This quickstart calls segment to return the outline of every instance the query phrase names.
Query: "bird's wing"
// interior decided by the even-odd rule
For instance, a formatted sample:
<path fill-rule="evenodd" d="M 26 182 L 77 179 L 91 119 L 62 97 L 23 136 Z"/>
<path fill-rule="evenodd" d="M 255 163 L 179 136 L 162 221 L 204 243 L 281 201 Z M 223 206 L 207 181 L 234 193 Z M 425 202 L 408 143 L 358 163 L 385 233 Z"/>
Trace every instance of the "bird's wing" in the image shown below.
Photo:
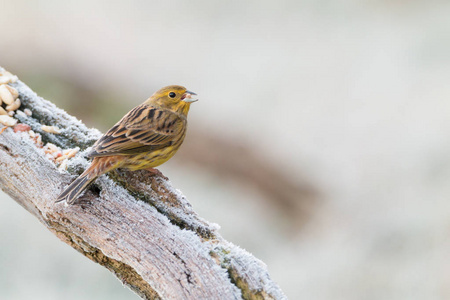
<path fill-rule="evenodd" d="M 179 115 L 170 111 L 152 107 L 144 104 L 138 106 L 125 115 L 122 119 L 95 143 L 92 150 L 87 157 L 94 157 L 116 155 L 130 155 L 157 150 L 172 145 L 174 141 L 181 137 L 185 129 L 186 120 L 179 117 Z"/>

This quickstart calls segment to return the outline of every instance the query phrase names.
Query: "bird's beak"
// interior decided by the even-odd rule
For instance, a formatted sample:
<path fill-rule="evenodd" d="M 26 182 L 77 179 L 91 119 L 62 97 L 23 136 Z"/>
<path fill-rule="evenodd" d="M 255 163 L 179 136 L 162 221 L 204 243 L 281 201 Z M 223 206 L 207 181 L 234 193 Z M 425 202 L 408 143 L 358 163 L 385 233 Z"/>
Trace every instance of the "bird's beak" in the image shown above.
<path fill-rule="evenodd" d="M 190 103 L 198 101 L 198 98 L 194 96 L 198 95 L 197 94 L 193 92 L 187 91 L 182 95 L 181 100 L 187 103 Z"/>

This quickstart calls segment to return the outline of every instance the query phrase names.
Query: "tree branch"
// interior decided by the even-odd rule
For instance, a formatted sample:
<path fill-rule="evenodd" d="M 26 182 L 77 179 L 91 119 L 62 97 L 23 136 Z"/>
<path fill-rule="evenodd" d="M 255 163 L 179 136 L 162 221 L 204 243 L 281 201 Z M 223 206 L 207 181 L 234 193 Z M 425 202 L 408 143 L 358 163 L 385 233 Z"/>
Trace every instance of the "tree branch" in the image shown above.
<path fill-rule="evenodd" d="M 16 132 L 8 127 L 0 136 L 0 187 L 34 216 L 58 237 L 90 259 L 104 266 L 112 272 L 126 285 L 144 299 L 286 299 L 278 286 L 271 280 L 264 264 L 247 252 L 223 239 L 218 232 L 218 226 L 202 219 L 194 212 L 186 198 L 164 178 L 151 176 L 145 171 L 130 172 L 120 171 L 101 176 L 83 198 L 87 204 L 71 206 L 53 203 L 63 188 L 89 164 L 81 152 L 68 161 L 68 171 L 59 168 L 33 140 L 27 132 Z M 32 117 L 18 111 L 14 117 L 22 123 L 30 125 L 33 131 L 40 134 L 44 143 L 51 143 L 63 149 L 78 147 L 85 151 L 101 134 L 96 130 L 86 128 L 84 124 L 49 102 L 39 97 L 21 82 L 9 83 L 18 90 L 22 105 L 19 110 L 27 108 L 32 111 Z M 62 129 L 60 135 L 42 131 L 42 124 L 57 126 Z"/>

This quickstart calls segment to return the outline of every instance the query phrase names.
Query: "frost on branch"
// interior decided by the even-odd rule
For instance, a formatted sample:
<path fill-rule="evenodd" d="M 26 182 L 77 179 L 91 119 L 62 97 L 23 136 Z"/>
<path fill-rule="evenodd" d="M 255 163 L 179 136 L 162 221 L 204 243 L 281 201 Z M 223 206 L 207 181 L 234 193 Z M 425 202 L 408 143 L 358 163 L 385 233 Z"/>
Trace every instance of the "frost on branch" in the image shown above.
<path fill-rule="evenodd" d="M 265 265 L 246 251 L 224 240 L 218 232 L 218 226 L 207 222 L 196 214 L 185 197 L 165 178 L 150 176 L 146 171 L 130 172 L 120 170 L 99 177 L 91 189 L 83 196 L 86 204 L 75 206 L 53 203 L 57 196 L 89 163 L 84 156 L 85 151 L 102 135 L 98 130 L 88 128 L 78 120 L 49 102 L 39 97 L 13 75 L 4 79 L 4 70 L 0 68 L 0 84 L 7 84 L 13 97 L 16 90 L 20 103 L 8 116 L 14 120 L 9 126 L 0 125 L 0 187 L 15 200 L 35 216 L 57 236 L 87 257 L 110 270 L 127 286 L 145 299 L 285 299 L 284 294 L 270 278 Z M 11 98 L 6 96 L 7 101 L 11 102 Z"/>

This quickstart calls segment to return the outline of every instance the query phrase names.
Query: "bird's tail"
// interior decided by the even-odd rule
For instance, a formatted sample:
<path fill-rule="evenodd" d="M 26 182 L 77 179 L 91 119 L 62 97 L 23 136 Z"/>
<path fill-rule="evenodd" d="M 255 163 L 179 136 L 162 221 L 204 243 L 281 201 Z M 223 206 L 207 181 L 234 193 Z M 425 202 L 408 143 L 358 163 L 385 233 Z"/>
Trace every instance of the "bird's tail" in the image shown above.
<path fill-rule="evenodd" d="M 76 200 L 81 193 L 98 177 L 92 172 L 91 168 L 89 168 L 84 172 L 73 182 L 58 196 L 56 202 L 66 201 L 66 203 L 70 205 L 75 203 Z"/>
<path fill-rule="evenodd" d="M 111 156 L 109 157 L 98 157 L 94 158 L 90 166 L 73 182 L 60 194 L 56 202 L 66 201 L 67 204 L 74 204 L 78 196 L 99 176 L 113 169 L 119 167 L 121 161 L 121 157 L 117 156 Z"/>

